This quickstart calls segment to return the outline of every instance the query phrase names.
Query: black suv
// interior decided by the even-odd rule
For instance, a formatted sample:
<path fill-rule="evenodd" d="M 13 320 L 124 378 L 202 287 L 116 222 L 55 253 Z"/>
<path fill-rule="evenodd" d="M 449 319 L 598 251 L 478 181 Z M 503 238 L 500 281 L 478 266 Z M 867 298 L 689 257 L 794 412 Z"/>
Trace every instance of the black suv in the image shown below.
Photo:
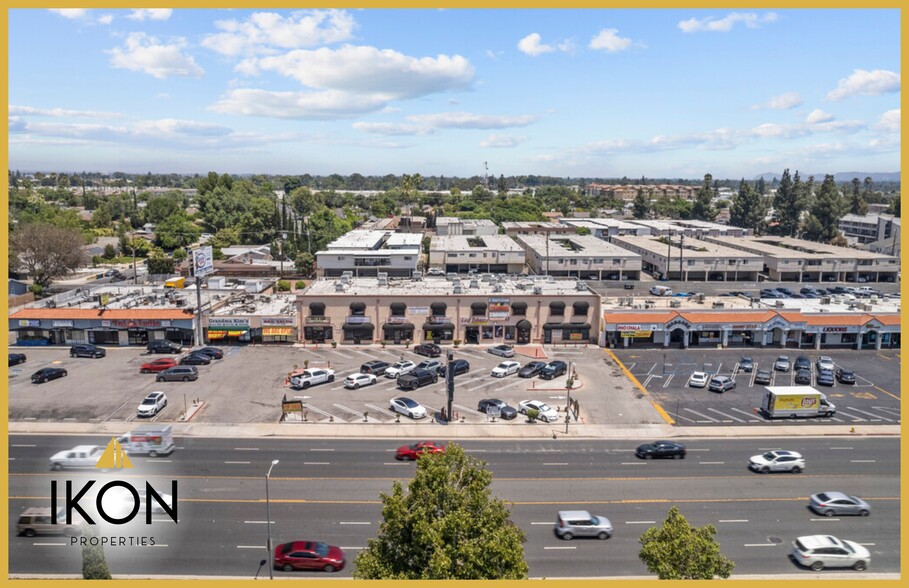
<path fill-rule="evenodd" d="M 445 376 L 447 372 L 447 367 L 450 366 L 455 376 L 464 373 L 468 372 L 470 368 L 469 361 L 462 359 L 456 359 L 451 362 L 447 366 L 443 366 L 440 371 L 440 375 Z"/>
<path fill-rule="evenodd" d="M 795 361 L 794 366 L 794 371 L 805 370 L 811 370 L 811 364 L 810 359 L 806 356 L 798 356 Z"/>
<path fill-rule="evenodd" d="M 172 341 L 163 339 L 161 340 L 152 340 L 147 345 L 147 350 L 152 353 L 182 353 L 182 346 Z"/>
<path fill-rule="evenodd" d="M 419 355 L 423 355 L 427 357 L 439 357 L 441 354 L 441 350 L 440 346 L 430 343 L 424 343 L 414 347 L 414 353 Z"/>
<path fill-rule="evenodd" d="M 403 390 L 414 390 L 418 388 L 438 381 L 438 374 L 422 368 L 418 368 L 397 377 L 397 386 Z"/>
<path fill-rule="evenodd" d="M 106 356 L 106 350 L 91 344 L 78 344 L 72 346 L 70 350 L 70 357 L 83 357 L 100 358 Z"/>
<path fill-rule="evenodd" d="M 378 376 L 382 376 L 390 365 L 388 362 L 377 360 L 371 360 L 361 365 L 360 369 L 360 373 L 372 374 Z"/>
<path fill-rule="evenodd" d="M 553 361 L 546 365 L 541 371 L 539 375 L 541 379 L 549 380 L 567 373 L 567 365 L 564 361 Z"/>

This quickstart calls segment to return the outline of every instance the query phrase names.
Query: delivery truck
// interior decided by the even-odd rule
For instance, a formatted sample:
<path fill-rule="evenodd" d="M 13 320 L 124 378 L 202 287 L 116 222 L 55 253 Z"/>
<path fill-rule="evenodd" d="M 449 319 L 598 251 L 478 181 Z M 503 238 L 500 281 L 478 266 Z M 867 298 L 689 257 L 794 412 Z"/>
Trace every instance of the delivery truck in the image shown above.
<path fill-rule="evenodd" d="M 772 386 L 766 387 L 762 402 L 761 409 L 764 414 L 771 418 L 790 418 L 819 416 L 830 417 L 834 415 L 836 411 L 835 405 L 829 402 L 824 394 L 809 386 Z"/>
<path fill-rule="evenodd" d="M 125 435 L 118 438 L 120 445 L 130 455 L 147 455 L 151 457 L 166 456 L 173 452 L 175 448 L 173 438 L 171 425 L 145 425 L 137 428 Z"/>

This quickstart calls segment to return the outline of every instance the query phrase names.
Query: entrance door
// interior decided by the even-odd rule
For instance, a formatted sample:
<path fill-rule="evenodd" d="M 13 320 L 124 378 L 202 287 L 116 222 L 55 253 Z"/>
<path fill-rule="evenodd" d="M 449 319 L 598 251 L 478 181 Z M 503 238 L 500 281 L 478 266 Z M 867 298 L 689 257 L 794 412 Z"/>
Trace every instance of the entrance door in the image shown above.
<path fill-rule="evenodd" d="M 479 344 L 480 340 L 480 327 L 465 327 L 465 342 L 468 344 Z"/>

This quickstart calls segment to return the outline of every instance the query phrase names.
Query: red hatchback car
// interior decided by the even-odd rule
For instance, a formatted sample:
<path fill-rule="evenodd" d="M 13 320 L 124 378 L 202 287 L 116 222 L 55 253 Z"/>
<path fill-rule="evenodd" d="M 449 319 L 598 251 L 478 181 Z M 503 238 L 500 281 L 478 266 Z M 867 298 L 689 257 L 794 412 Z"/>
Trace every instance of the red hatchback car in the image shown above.
<path fill-rule="evenodd" d="M 157 373 L 178 365 L 176 360 L 169 358 L 160 358 L 141 365 L 140 372 L 143 373 Z"/>
<path fill-rule="evenodd" d="M 446 447 L 434 441 L 423 441 L 414 444 L 402 446 L 397 449 L 395 458 L 398 460 L 415 460 L 422 455 L 428 453 L 443 453 Z"/>
<path fill-rule="evenodd" d="M 283 571 L 306 570 L 322 570 L 326 572 L 333 572 L 343 570 L 345 563 L 345 556 L 341 548 L 320 542 L 300 541 L 295 541 L 279 545 L 275 548 L 274 561 L 274 567 Z"/>

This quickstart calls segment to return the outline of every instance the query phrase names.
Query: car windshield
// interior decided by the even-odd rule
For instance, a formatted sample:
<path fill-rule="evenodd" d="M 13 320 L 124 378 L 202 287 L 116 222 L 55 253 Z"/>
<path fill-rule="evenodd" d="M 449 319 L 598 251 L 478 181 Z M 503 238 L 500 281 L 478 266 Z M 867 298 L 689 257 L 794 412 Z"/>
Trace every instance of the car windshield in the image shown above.
<path fill-rule="evenodd" d="M 326 543 L 319 542 L 315 544 L 313 551 L 319 556 L 322 557 L 326 557 L 329 551 L 329 547 Z"/>
<path fill-rule="evenodd" d="M 776 455 L 772 452 L 768 452 L 762 455 L 762 456 L 765 460 L 769 461 L 773 461 L 776 457 Z"/>
<path fill-rule="evenodd" d="M 599 518 L 595 516 L 591 516 L 591 521 L 592 525 L 598 525 L 600 522 Z"/>
<path fill-rule="evenodd" d="M 551 410 L 553 410 L 546 404 L 542 404 L 542 402 L 539 406 L 539 410 L 542 412 L 547 412 Z"/>
<path fill-rule="evenodd" d="M 501 369 L 505 369 L 509 368 L 511 364 L 506 362 L 502 362 L 504 363 L 500 363 L 497 367 Z"/>
<path fill-rule="evenodd" d="M 842 546 L 848 551 L 853 554 L 855 554 L 855 550 L 854 549 L 849 543 L 845 541 L 841 541 Z"/>
<path fill-rule="evenodd" d="M 820 493 L 816 496 L 821 502 L 825 502 L 829 500 L 829 496 L 825 493 Z"/>
<path fill-rule="evenodd" d="M 147 398 L 143 400 L 142 405 L 151 405 L 155 404 L 156 400 L 157 399 L 151 398 Z"/>

